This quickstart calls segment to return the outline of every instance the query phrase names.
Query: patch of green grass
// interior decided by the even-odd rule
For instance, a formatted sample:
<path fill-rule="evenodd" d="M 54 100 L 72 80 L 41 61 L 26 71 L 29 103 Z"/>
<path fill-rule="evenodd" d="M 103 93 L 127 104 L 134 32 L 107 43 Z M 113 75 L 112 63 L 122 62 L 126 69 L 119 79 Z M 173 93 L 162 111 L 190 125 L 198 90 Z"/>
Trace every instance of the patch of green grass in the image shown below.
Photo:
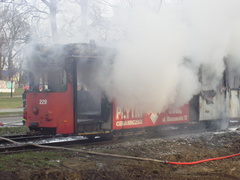
<path fill-rule="evenodd" d="M 23 90 L 22 88 L 16 88 L 14 94 L 14 96 L 22 96 Z"/>
<path fill-rule="evenodd" d="M 11 108 L 17 108 L 22 107 L 22 97 L 11 97 L 13 98 L 9 97 L 0 97 L 0 108 L 4 109 Z"/>
<path fill-rule="evenodd" d="M 32 152 L 27 152 L 15 154 L 8 154 L 0 155 L 0 170 L 5 171 L 14 171 L 20 168 L 28 167 L 30 166 L 35 168 L 42 167 L 46 168 L 56 166 L 54 167 L 58 167 L 63 160 L 67 158 L 65 157 L 69 155 L 73 152 L 50 151 L 46 151 L 38 152 L 40 151 L 35 152 L 31 151 Z"/>
<path fill-rule="evenodd" d="M 24 126 L 19 126 L 21 127 L 1 127 L 0 130 L 0 136 L 4 135 L 19 134 L 25 134 L 29 131 L 28 127 Z"/>

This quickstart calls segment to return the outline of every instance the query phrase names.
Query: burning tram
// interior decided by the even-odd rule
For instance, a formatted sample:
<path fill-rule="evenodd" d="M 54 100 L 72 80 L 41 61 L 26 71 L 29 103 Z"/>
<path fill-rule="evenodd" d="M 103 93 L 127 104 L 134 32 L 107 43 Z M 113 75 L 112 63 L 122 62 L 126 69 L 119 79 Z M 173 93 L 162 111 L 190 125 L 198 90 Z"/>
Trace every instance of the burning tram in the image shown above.
<path fill-rule="evenodd" d="M 39 45 L 35 45 L 28 58 L 27 65 L 29 73 L 29 90 L 26 97 L 27 105 L 24 114 L 26 121 L 26 125 L 32 131 L 40 132 L 46 134 L 81 135 L 87 136 L 108 135 L 118 132 L 149 128 L 158 128 L 166 125 L 179 124 L 195 124 L 200 123 L 208 125 L 217 124 L 223 120 L 240 118 L 240 112 L 239 89 L 234 87 L 234 83 L 228 83 L 227 79 L 235 77 L 229 76 L 230 72 L 225 71 L 224 79 L 218 91 L 210 90 L 203 91 L 199 94 L 194 96 L 189 103 L 184 105 L 176 110 L 169 109 L 164 112 L 154 113 L 146 113 L 129 108 L 120 107 L 114 99 L 110 101 L 103 89 L 97 82 L 98 78 L 103 78 L 111 75 L 111 69 L 104 68 L 105 63 L 112 64 L 115 54 L 114 50 L 97 46 L 92 42 L 89 43 L 47 46 Z"/>

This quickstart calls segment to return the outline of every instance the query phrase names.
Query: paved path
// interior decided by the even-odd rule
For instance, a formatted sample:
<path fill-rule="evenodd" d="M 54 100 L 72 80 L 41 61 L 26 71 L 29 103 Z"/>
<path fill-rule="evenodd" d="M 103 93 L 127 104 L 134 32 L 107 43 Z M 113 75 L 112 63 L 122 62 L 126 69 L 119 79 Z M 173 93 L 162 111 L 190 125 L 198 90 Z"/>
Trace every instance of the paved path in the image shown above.
<path fill-rule="evenodd" d="M 16 116 L 18 117 L 4 117 L 0 118 L 0 123 L 3 123 L 3 126 L 0 126 L 0 127 L 13 126 L 20 126 L 24 125 L 22 123 L 22 117 L 20 116 Z"/>

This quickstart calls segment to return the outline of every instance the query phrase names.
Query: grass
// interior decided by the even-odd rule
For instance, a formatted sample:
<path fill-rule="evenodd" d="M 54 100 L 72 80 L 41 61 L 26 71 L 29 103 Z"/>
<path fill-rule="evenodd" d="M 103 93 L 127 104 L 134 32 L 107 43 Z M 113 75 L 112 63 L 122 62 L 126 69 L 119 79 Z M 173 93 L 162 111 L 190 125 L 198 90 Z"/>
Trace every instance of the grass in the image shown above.
<path fill-rule="evenodd" d="M 13 97 L 22 96 L 23 90 L 22 88 L 16 88 L 14 93 L 12 93 L 12 95 Z M 10 99 L 10 93 L 4 93 L 0 92 L 0 98 L 3 97 L 9 97 Z"/>
<path fill-rule="evenodd" d="M 0 136 L 5 135 L 21 134 L 26 134 L 29 130 L 27 126 L 21 126 L 19 127 L 1 127 L 0 130 Z"/>
<path fill-rule="evenodd" d="M 18 108 L 22 107 L 22 97 L 23 89 L 19 88 L 16 88 L 14 93 L 12 97 L 10 97 L 10 93 L 0 93 L 0 109 L 17 108 Z"/>
<path fill-rule="evenodd" d="M 49 151 L 45 152 L 44 151 L 42 152 L 27 152 L 14 154 L 10 154 L 0 155 L 0 170 L 5 171 L 12 171 L 16 170 L 25 166 L 29 167 L 30 166 L 37 168 L 38 167 L 42 167 L 46 168 L 51 167 L 59 167 L 62 160 L 67 159 L 63 156 L 66 155 L 66 156 L 72 152 Z"/>
<path fill-rule="evenodd" d="M 22 97 L 11 97 L 13 98 L 9 97 L 0 97 L 0 109 L 16 108 L 18 108 L 22 107 Z"/>

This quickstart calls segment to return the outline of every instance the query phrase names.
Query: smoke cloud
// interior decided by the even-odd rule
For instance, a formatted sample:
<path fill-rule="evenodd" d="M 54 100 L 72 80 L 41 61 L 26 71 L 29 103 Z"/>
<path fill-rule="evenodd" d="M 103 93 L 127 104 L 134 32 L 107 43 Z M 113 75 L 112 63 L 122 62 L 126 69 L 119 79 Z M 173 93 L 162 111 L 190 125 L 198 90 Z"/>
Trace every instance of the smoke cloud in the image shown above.
<path fill-rule="evenodd" d="M 239 64 L 239 49 L 240 38 L 239 9 L 240 1 L 236 0 L 213 0 L 209 1 L 205 0 L 187 0 L 183 1 L 174 1 L 162 5 L 160 11 L 154 11 L 140 3 L 134 6 L 124 19 L 128 19 L 125 28 L 126 35 L 124 40 L 117 45 L 118 54 L 116 59 L 115 59 L 111 84 L 113 88 L 108 92 L 112 97 L 116 97 L 116 100 L 120 105 L 133 107 L 147 111 L 161 112 L 170 107 L 183 105 L 189 101 L 193 95 L 198 93 L 202 90 L 215 89 L 219 86 L 225 68 L 224 57 L 231 55 L 235 57 L 234 63 Z M 202 83 L 199 82 L 199 68 L 202 68 Z"/>

